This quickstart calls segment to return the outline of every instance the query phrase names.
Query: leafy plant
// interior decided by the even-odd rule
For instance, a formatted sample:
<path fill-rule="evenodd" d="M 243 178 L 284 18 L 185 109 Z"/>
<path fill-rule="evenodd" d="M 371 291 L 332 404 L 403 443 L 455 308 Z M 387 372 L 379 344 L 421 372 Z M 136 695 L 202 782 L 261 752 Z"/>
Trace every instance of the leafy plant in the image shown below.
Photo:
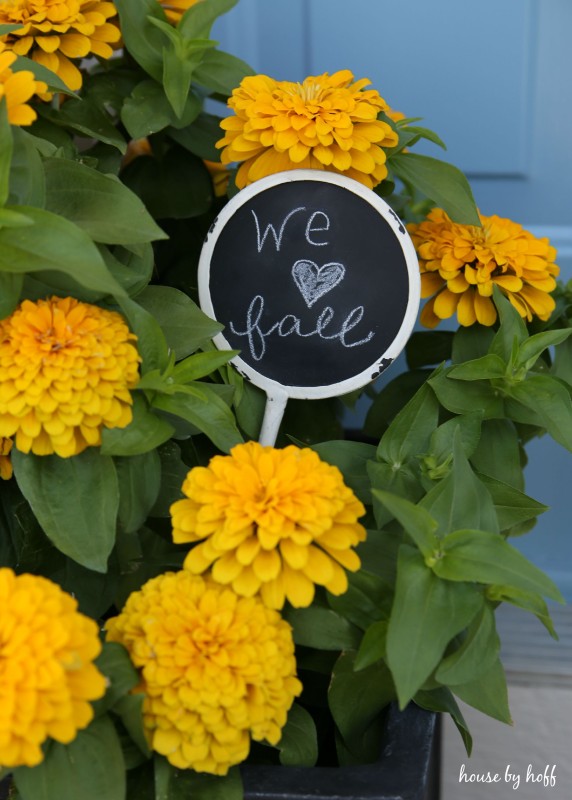
<path fill-rule="evenodd" d="M 100 438 L 67 458 L 27 443 L 34 431 L 8 444 L 12 394 L 0 385 L 4 417 L 0 432 L 0 566 L 50 579 L 76 598 L 81 612 L 105 625 L 150 578 L 181 569 L 189 547 L 173 542 L 169 515 L 189 471 L 259 435 L 265 397 L 228 364 L 237 351 L 219 352 L 210 341 L 222 328 L 197 305 L 197 263 L 204 236 L 235 187 L 235 169 L 227 172 L 229 191 L 219 192 L 211 161 L 219 161 L 220 118 L 210 111 L 253 71 L 210 39 L 212 23 L 237 0 L 193 2 L 173 23 L 157 0 L 115 0 L 123 46 L 114 56 L 83 67 L 83 85 L 76 91 L 35 59 L 19 57 L 11 67 L 45 83 L 52 102 L 34 100 L 35 122 L 26 126 L 10 123 L 7 103 L 0 99 L 0 320 L 10 320 L 16 310 L 62 296 L 121 315 L 136 340 L 141 375 L 130 389 L 130 423 L 102 428 Z M 283 615 L 291 627 L 303 692 L 290 709 L 279 742 L 253 745 L 249 760 L 280 765 L 348 764 L 377 759 L 385 712 L 390 701 L 451 714 L 470 752 L 471 737 L 456 701 L 461 700 L 500 721 L 511 722 L 494 612 L 503 601 L 532 614 L 556 637 L 546 600 L 563 602 L 557 586 L 511 544 L 511 538 L 529 530 L 546 507 L 524 493 L 523 466 L 527 441 L 545 433 L 572 451 L 571 287 L 558 288 L 556 310 L 542 323 L 527 324 L 497 285 L 493 298 L 499 321 L 448 332 L 415 332 L 407 347 L 408 370 L 373 396 L 361 442 L 343 438 L 340 401 L 291 402 L 278 443 L 303 442 L 338 470 L 363 507 L 367 538 L 356 547 L 362 568 L 349 572 L 347 591 L 336 596 L 320 586 L 308 608 L 284 607 Z M 151 749 L 140 672 L 119 643 L 106 640 L 96 665 L 107 681 L 106 695 L 93 703 L 94 716 L 71 741 L 45 740 L 41 764 L 8 764 L 0 774 L 13 780 L 13 796 L 26 800 L 170 800 L 195 795 L 206 800 L 241 798 L 239 767 L 220 777 L 177 765 Z M 422 137 L 442 146 L 439 136 L 407 119 L 396 119 L 385 110 L 377 115 L 399 143 L 387 149 L 387 176 L 374 188 L 404 220 L 417 222 L 434 203 L 460 224 L 481 225 L 468 181 L 455 166 L 411 151 Z M 0 343 L 0 367 L 7 374 L 14 365 L 10 350 Z M 2 25 L 0 39 L 11 43 L 20 26 Z"/>

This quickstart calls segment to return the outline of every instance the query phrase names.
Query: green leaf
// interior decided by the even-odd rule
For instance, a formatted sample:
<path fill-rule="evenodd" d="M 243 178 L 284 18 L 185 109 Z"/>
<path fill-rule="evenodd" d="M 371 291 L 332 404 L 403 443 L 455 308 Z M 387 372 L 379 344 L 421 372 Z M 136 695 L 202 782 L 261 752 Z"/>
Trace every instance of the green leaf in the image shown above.
<path fill-rule="evenodd" d="M 208 436 L 219 449 L 226 453 L 235 445 L 241 443 L 243 439 L 238 429 L 233 415 L 230 409 L 212 388 L 206 384 L 198 383 L 190 385 L 199 389 L 205 396 L 205 400 L 186 394 L 179 394 L 171 396 L 163 395 L 156 396 L 152 402 L 153 407 L 186 420 Z"/>
<path fill-rule="evenodd" d="M 22 274 L 17 274 L 5 272 L 0 272 L 0 320 L 4 319 L 10 315 L 18 305 L 22 289 L 24 277 Z"/>
<path fill-rule="evenodd" d="M 479 472 L 508 484 L 520 490 L 524 488 L 523 468 L 521 462 L 521 451 L 517 432 L 511 420 L 505 419 L 484 420 L 481 427 L 481 435 L 479 443 L 473 454 L 469 456 L 474 467 Z"/>
<path fill-rule="evenodd" d="M 498 533 L 498 523 L 492 499 L 487 489 L 473 471 L 463 451 L 459 432 L 457 432 L 453 448 L 453 465 L 449 475 L 434 487 L 423 499 L 420 505 L 438 522 L 440 536 L 462 527 L 480 528 Z"/>
<path fill-rule="evenodd" d="M 107 560 L 115 542 L 116 522 L 119 503 L 119 495 L 117 477 L 112 458 L 101 455 L 97 448 L 89 448 L 78 455 L 65 459 L 54 455 L 44 456 L 25 455 L 15 449 L 11 452 L 14 472 L 18 485 L 47 536 L 60 551 L 84 566 L 97 572 L 107 572 Z"/>
<path fill-rule="evenodd" d="M 450 714 L 464 742 L 467 754 L 470 758 L 473 742 L 468 726 L 456 701 L 450 690 L 444 687 L 440 688 L 431 690 L 421 690 L 415 695 L 414 702 L 421 707 L 427 710 Z"/>
<path fill-rule="evenodd" d="M 532 519 L 548 510 L 547 506 L 535 500 L 512 486 L 497 479 L 484 475 L 479 475 L 480 479 L 488 490 L 492 498 L 497 516 L 500 531 L 507 531 L 510 535 L 510 528 Z"/>
<path fill-rule="evenodd" d="M 536 414 L 552 438 L 567 449 L 572 451 L 572 402 L 569 389 L 556 378 L 545 375 L 530 375 L 523 381 L 512 386 L 509 390 L 510 396 Z"/>
<path fill-rule="evenodd" d="M 454 694 L 464 702 L 491 717 L 507 724 L 513 724 L 508 703 L 508 695 L 504 670 L 498 658 L 491 668 L 474 680 L 465 684 L 455 685 L 453 689 Z"/>
<path fill-rule="evenodd" d="M 168 23 L 163 23 L 151 17 L 150 21 L 158 27 L 164 25 L 166 26 L 165 33 L 170 32 L 171 40 L 163 50 L 163 88 L 176 117 L 180 120 L 184 113 L 191 85 L 191 80 L 195 69 L 201 62 L 206 51 L 215 46 L 216 42 L 206 39 L 185 40 L 181 33 L 181 26 L 174 28 Z M 201 110 L 199 104 L 196 114 Z"/>
<path fill-rule="evenodd" d="M 53 741 L 43 762 L 33 768 L 23 767 L 14 770 L 14 778 L 21 800 L 101 800 L 125 800 L 125 767 L 118 737 L 113 724 L 107 716 L 97 718 L 68 745 L 63 745 Z"/>
<path fill-rule="evenodd" d="M 68 88 L 66 84 L 54 72 L 32 59 L 19 55 L 16 61 L 11 66 L 12 72 L 29 71 L 33 73 L 36 80 L 45 82 L 50 90 L 54 90 L 72 97 L 76 97 L 76 94 Z"/>
<path fill-rule="evenodd" d="M 107 686 L 105 696 L 94 703 L 95 715 L 99 715 L 112 707 L 124 696 L 140 683 L 140 676 L 130 659 L 128 652 L 122 645 L 116 642 L 104 642 L 102 651 L 94 663 L 107 680 Z"/>
<path fill-rule="evenodd" d="M 142 358 L 141 375 L 156 369 L 163 371 L 169 363 L 169 347 L 160 325 L 155 316 L 146 309 L 139 301 L 139 295 L 137 301 L 124 297 L 119 299 L 121 309 L 129 323 L 130 327 L 137 337 L 137 349 Z"/>
<path fill-rule="evenodd" d="M 386 582 L 380 577 L 361 568 L 359 572 L 348 574 L 348 589 L 341 595 L 337 596 L 327 593 L 328 603 L 333 610 L 363 630 L 368 629 L 372 622 L 387 617 L 388 613 L 389 588 Z"/>
<path fill-rule="evenodd" d="M 18 127 L 14 127 L 13 132 L 14 145 L 11 164 L 10 179 L 10 192 L 9 201 L 11 205 L 26 205 L 43 208 L 45 204 L 45 179 L 42 161 L 37 145 L 40 140 Z"/>
<path fill-rule="evenodd" d="M 517 362 L 517 366 L 523 366 L 528 370 L 532 368 L 539 357 L 545 349 L 551 346 L 555 346 L 567 340 L 572 333 L 572 328 L 565 329 L 546 331 L 536 334 L 521 343 L 518 351 Z"/>
<path fill-rule="evenodd" d="M 202 160 L 177 145 L 173 145 L 162 158 L 145 156 L 140 157 L 131 162 L 122 172 L 122 179 L 141 199 L 152 216 L 157 219 L 186 219 L 208 213 L 213 199 L 213 184 L 209 173 Z"/>
<path fill-rule="evenodd" d="M 394 419 L 381 439 L 377 451 L 377 458 L 386 462 L 397 469 L 408 459 L 425 450 L 430 436 L 437 426 L 438 422 L 439 405 L 430 386 L 425 383 Z"/>
<path fill-rule="evenodd" d="M 76 225 L 62 217 L 40 209 L 26 206 L 16 206 L 12 209 L 32 218 L 34 225 L 23 228 L 0 228 L 0 271 L 15 273 L 41 272 L 51 270 L 65 273 L 80 285 L 92 290 L 120 297 L 124 296 L 124 291 L 109 273 L 100 254 L 90 237 Z"/>
<path fill-rule="evenodd" d="M 433 131 L 425 127 L 419 126 L 406 125 L 402 128 L 398 126 L 399 133 L 402 129 L 409 133 L 414 134 L 414 142 L 422 138 L 432 142 L 445 150 L 447 149 L 446 145 L 438 135 Z"/>
<path fill-rule="evenodd" d="M 65 217 L 86 232 L 94 241 L 109 244 L 126 244 L 141 243 L 168 238 L 149 215 L 140 199 L 115 177 L 105 175 L 78 162 L 59 158 L 44 159 L 47 210 Z"/>
<path fill-rule="evenodd" d="M 404 408 L 404 403 L 408 402 L 426 381 L 433 371 L 429 369 L 412 369 L 398 375 L 375 396 L 366 417 L 364 432 L 367 436 L 379 439 L 392 420 Z"/>
<path fill-rule="evenodd" d="M 116 458 L 115 463 L 119 485 L 120 498 L 119 503 L 118 518 L 125 533 L 136 532 L 144 523 L 157 498 L 160 487 L 160 479 L 161 461 L 155 449 L 143 454 Z"/>
<path fill-rule="evenodd" d="M 114 703 L 113 709 L 113 713 L 117 715 L 126 729 L 131 739 L 137 746 L 143 755 L 149 758 L 151 754 L 150 748 L 145 735 L 143 715 L 143 706 L 145 699 L 145 693 L 137 693 L 124 695 Z M 139 800 L 139 795 L 135 796 Z"/>
<path fill-rule="evenodd" d="M 453 334 L 453 339 L 451 355 L 454 364 L 460 364 L 468 361 L 477 359 L 487 354 L 496 333 L 489 327 L 476 323 L 468 327 L 459 327 L 457 331 Z"/>
<path fill-rule="evenodd" d="M 454 583 L 441 579 L 426 566 L 422 557 L 415 549 L 402 544 L 399 554 L 397 579 L 394 603 L 389 623 L 387 639 L 387 661 L 394 679 L 401 709 L 405 707 L 427 679 L 439 662 L 448 643 L 469 624 L 482 606 L 483 600 L 482 595 L 476 587 L 469 583 Z"/>
<path fill-rule="evenodd" d="M 449 686 L 471 682 L 490 669 L 498 658 L 500 647 L 500 642 L 496 629 L 494 611 L 490 604 L 485 603 L 480 613 L 471 623 L 468 629 L 464 640 L 459 647 L 443 659 L 435 674 L 435 678 L 438 682 Z"/>
<path fill-rule="evenodd" d="M 177 359 L 182 359 L 208 343 L 212 337 L 222 330 L 223 326 L 219 323 L 211 319 L 185 294 L 178 289 L 167 286 L 149 286 L 137 296 L 137 302 L 151 314 L 157 320 L 163 331 L 170 349 L 175 351 Z"/>
<path fill-rule="evenodd" d="M 185 12 L 179 24 L 180 31 L 187 37 L 206 38 L 210 36 L 211 28 L 216 19 L 233 8 L 237 4 L 238 0 L 210 0 L 205 4 L 199 3 L 188 8 Z"/>
<path fill-rule="evenodd" d="M 510 302 L 502 293 L 499 288 L 495 285 L 493 297 L 495 305 L 498 311 L 500 322 L 500 326 L 490 346 L 490 353 L 498 355 L 506 364 L 511 361 L 515 345 L 518 346 L 528 338 L 528 332 L 524 321 L 518 312 Z"/>
<path fill-rule="evenodd" d="M 386 657 L 386 645 L 388 624 L 387 620 L 379 620 L 371 624 L 366 631 L 363 638 L 356 656 L 354 666 L 354 671 L 359 671 Z"/>
<path fill-rule="evenodd" d="M 294 640 L 297 645 L 307 646 L 321 650 L 340 650 L 358 648 L 361 638 L 361 631 L 346 619 L 332 610 L 323 606 L 313 605 L 307 608 L 287 608 L 283 615 L 292 627 Z"/>
<path fill-rule="evenodd" d="M 418 548 L 425 557 L 430 557 L 439 546 L 439 540 L 435 534 L 438 524 L 424 508 L 415 505 L 406 499 L 389 493 L 374 489 L 373 493 L 390 511 L 403 527 L 407 533 L 413 540 Z"/>
<path fill-rule="evenodd" d="M 484 419 L 495 418 L 501 418 L 505 417 L 503 400 L 499 392 L 494 389 L 488 381 L 463 382 L 454 380 L 448 376 L 449 370 L 445 369 L 429 379 L 429 384 L 434 391 L 440 403 L 447 409 L 457 414 L 466 414 L 480 410 Z"/>
<path fill-rule="evenodd" d="M 100 244 L 99 249 L 107 267 L 120 286 L 133 298 L 148 285 L 152 277 L 154 265 L 154 254 L 152 244 L 138 245 L 136 254 L 121 246 L 114 247 L 112 252 L 106 247 Z"/>
<path fill-rule="evenodd" d="M 406 348 L 407 364 L 412 369 L 433 365 L 437 365 L 451 358 L 451 351 L 454 333 L 452 331 L 414 331 L 407 343 Z"/>
<path fill-rule="evenodd" d="M 165 21 L 166 17 L 162 8 L 155 0 L 116 0 L 115 5 L 118 10 L 123 41 L 128 52 L 147 73 L 160 82 L 162 78 L 162 51 L 166 41 L 164 34 L 149 22 L 149 16 Z"/>
<path fill-rule="evenodd" d="M 192 124 L 181 129 L 169 128 L 167 132 L 172 139 L 187 150 L 203 159 L 218 161 L 220 157 L 220 150 L 215 147 L 215 143 L 221 138 L 222 130 L 220 126 L 221 118 L 207 113 L 201 113 Z"/>
<path fill-rule="evenodd" d="M 502 378 L 505 376 L 507 367 L 504 361 L 497 355 L 491 353 L 480 358 L 451 367 L 448 372 L 449 377 L 456 380 L 470 381 L 487 379 Z"/>
<path fill-rule="evenodd" d="M 112 607 L 117 593 L 118 577 L 116 570 L 112 568 L 105 574 L 93 571 L 82 566 L 72 559 L 64 557 L 52 546 L 52 551 L 60 557 L 63 563 L 63 569 L 53 571 L 49 569 L 49 555 L 47 560 L 46 553 L 40 553 L 40 564 L 39 571 L 52 579 L 60 585 L 64 591 L 72 594 L 78 602 L 79 611 L 95 619 L 99 618 L 106 614 Z"/>
<path fill-rule="evenodd" d="M 365 443 L 342 440 L 342 441 L 323 442 L 312 446 L 321 458 L 339 469 L 342 473 L 345 483 L 354 491 L 361 501 L 367 504 L 371 502 L 370 482 L 367 471 L 368 461 L 375 458 L 376 446 Z"/>
<path fill-rule="evenodd" d="M 182 460 L 179 446 L 171 440 L 157 449 L 161 460 L 161 481 L 160 490 L 156 501 L 149 515 L 155 517 L 170 517 L 169 508 L 172 503 L 182 498 L 182 484 L 187 475 L 189 468 Z"/>
<path fill-rule="evenodd" d="M 61 127 L 69 128 L 82 135 L 113 146 L 122 153 L 126 153 L 127 145 L 125 139 L 119 132 L 109 114 L 92 99 L 86 97 L 82 99 L 70 98 L 67 102 L 57 109 L 53 109 L 48 106 L 42 106 L 39 110 L 43 118 Z"/>
<path fill-rule="evenodd" d="M 391 157 L 388 162 L 392 172 L 399 178 L 405 182 L 412 185 L 446 211 L 454 222 L 480 227 L 481 223 L 470 186 L 464 174 L 451 164 L 427 156 L 411 153 L 400 153 Z"/>
<path fill-rule="evenodd" d="M 157 416 L 150 410 L 144 397 L 140 394 L 133 393 L 133 418 L 131 423 L 124 428 L 103 429 L 101 451 L 102 455 L 113 456 L 135 456 L 152 451 L 157 447 L 170 439 L 174 432 L 174 428 L 165 420 Z"/>
<path fill-rule="evenodd" d="M 0 36 L 3 36 L 9 33 L 22 29 L 23 25 L 21 24 L 0 24 Z"/>
<path fill-rule="evenodd" d="M 190 381 L 194 381 L 209 375 L 213 372 L 226 364 L 233 356 L 237 355 L 239 351 L 213 351 L 198 353 L 192 355 L 177 363 L 172 372 L 172 377 L 175 382 L 183 384 Z"/>
<path fill-rule="evenodd" d="M 389 671 L 383 662 L 379 662 L 359 671 L 354 671 L 355 655 L 354 651 L 341 654 L 334 667 L 328 694 L 328 704 L 336 725 L 342 736 L 345 744 L 355 755 L 363 755 L 365 737 L 372 724 L 382 711 L 395 698 L 395 690 Z"/>
<path fill-rule="evenodd" d="M 0 208 L 0 227 L 27 227 L 34 224 L 32 220 L 28 217 L 7 207 Z"/>
<path fill-rule="evenodd" d="M 568 339 L 555 348 L 554 361 L 553 360 L 552 374 L 556 377 L 564 381 L 572 386 L 572 339 Z"/>
<path fill-rule="evenodd" d="M 277 746 L 280 753 L 280 763 L 285 766 L 292 766 L 311 767 L 315 765 L 318 757 L 318 745 L 316 727 L 312 717 L 302 706 L 294 703 L 289 711 L 286 724 L 283 728 L 281 738 Z"/>
<path fill-rule="evenodd" d="M 10 171 L 13 148 L 12 127 L 8 120 L 7 102 L 3 96 L 0 100 L 0 206 L 4 206 L 9 197 L 9 189 Z"/>
<path fill-rule="evenodd" d="M 433 433 L 431 437 L 428 454 L 434 461 L 438 465 L 451 458 L 453 452 L 455 437 L 459 436 L 461 447 L 463 452 L 467 458 L 471 457 L 479 442 L 482 417 L 479 411 L 473 413 L 457 416 L 439 426 Z"/>
<path fill-rule="evenodd" d="M 401 497 L 409 498 L 413 501 L 417 501 L 423 496 L 424 492 L 416 464 L 408 463 L 395 470 L 391 464 L 370 461 L 367 465 L 368 474 L 370 479 L 372 488 L 390 492 Z M 374 516 L 378 527 L 382 529 L 393 517 L 387 507 L 380 502 L 374 493 L 372 493 Z"/>
<path fill-rule="evenodd" d="M 255 74 L 253 70 L 241 59 L 217 49 L 207 51 L 201 63 L 193 72 L 194 81 L 208 89 L 224 95 L 230 95 L 246 76 Z"/>
<path fill-rule="evenodd" d="M 124 101 L 121 108 L 121 120 L 130 135 L 134 138 L 142 138 L 163 130 L 170 125 L 176 128 L 190 126 L 195 120 L 201 110 L 201 99 L 192 91 L 188 92 L 184 106 L 178 118 L 166 95 L 162 84 L 156 81 L 147 79 L 139 83 L 132 89 L 131 93 Z"/>
<path fill-rule="evenodd" d="M 559 638 L 555 630 L 546 601 L 537 593 L 520 590 L 510 586 L 496 585 L 492 585 L 487 588 L 486 595 L 492 602 L 507 602 L 515 606 L 535 615 L 546 628 L 552 637 L 556 640 Z"/>
<path fill-rule="evenodd" d="M 459 530 L 447 535 L 441 542 L 441 557 L 433 567 L 434 573 L 449 581 L 471 581 L 487 584 L 505 584 L 522 590 L 535 592 L 561 603 L 563 599 L 559 590 L 552 580 L 517 550 L 505 541 L 500 535 L 481 530 Z"/>

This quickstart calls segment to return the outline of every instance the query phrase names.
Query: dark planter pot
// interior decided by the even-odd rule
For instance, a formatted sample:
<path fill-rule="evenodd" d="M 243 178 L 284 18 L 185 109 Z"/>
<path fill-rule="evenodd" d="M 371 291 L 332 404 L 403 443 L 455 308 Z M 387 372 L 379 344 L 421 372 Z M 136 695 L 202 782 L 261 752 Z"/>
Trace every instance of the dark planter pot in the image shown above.
<path fill-rule="evenodd" d="M 439 736 L 437 715 L 411 705 L 402 713 L 392 706 L 388 715 L 380 760 L 373 764 L 355 767 L 313 767 L 309 768 L 249 765 L 242 768 L 245 800 L 439 800 Z M 0 782 L 0 800 L 8 797 L 9 779 Z"/>
<path fill-rule="evenodd" d="M 380 760 L 373 764 L 354 767 L 285 767 L 248 765 L 242 768 L 246 800 L 347 800 L 439 800 L 439 745 L 438 716 L 411 704 L 402 713 L 393 705 L 389 711 Z"/>

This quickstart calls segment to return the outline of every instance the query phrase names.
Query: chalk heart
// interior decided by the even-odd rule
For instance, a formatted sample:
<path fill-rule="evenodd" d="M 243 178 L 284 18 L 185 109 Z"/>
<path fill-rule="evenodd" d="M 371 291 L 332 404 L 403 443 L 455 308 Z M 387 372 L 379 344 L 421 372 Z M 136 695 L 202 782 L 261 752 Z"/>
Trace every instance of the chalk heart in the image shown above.
<path fill-rule="evenodd" d="M 326 263 L 320 267 L 312 261 L 303 259 L 295 262 L 292 269 L 292 275 L 295 283 L 308 307 L 312 307 L 320 298 L 332 290 L 343 280 L 345 273 L 345 268 L 341 263 L 333 262 Z"/>

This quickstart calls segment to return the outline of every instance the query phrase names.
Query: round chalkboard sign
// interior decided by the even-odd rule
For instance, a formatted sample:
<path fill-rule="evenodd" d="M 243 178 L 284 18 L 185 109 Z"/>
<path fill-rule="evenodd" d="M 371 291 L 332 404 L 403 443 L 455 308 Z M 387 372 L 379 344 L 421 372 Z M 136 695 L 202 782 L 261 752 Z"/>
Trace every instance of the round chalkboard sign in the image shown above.
<path fill-rule="evenodd" d="M 402 350 L 410 334 L 418 312 L 420 289 L 418 261 L 407 231 L 393 210 L 371 190 L 346 176 L 314 170 L 296 170 L 268 176 L 243 189 L 226 204 L 206 237 L 199 264 L 199 297 L 203 310 L 226 327 L 214 340 L 218 348 L 241 350 L 232 361 L 240 372 L 271 396 L 282 393 L 294 398 L 321 398 L 344 394 L 375 379 Z"/>

